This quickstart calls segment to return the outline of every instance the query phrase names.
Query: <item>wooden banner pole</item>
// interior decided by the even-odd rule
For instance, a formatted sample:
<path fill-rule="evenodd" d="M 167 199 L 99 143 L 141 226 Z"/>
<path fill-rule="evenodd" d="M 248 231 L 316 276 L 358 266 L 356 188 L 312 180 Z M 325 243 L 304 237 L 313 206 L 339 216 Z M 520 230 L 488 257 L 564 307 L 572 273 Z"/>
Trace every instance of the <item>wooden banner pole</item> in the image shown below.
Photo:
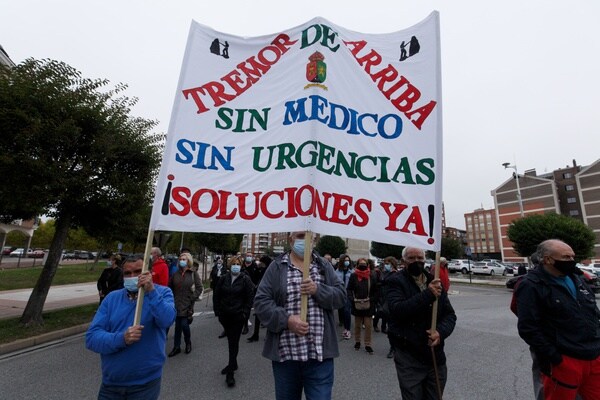
<path fill-rule="evenodd" d="M 303 272 L 303 279 L 306 279 L 310 277 L 310 264 L 312 260 L 312 231 L 305 231 L 305 241 L 304 256 L 302 272 Z M 301 299 L 301 320 L 305 322 L 307 321 L 308 294 L 302 294 Z"/>
<path fill-rule="evenodd" d="M 437 297 L 432 306 L 432 317 L 431 330 L 435 330 L 437 326 L 437 320 L 438 302 Z M 439 279 L 440 267 L 440 251 L 436 252 L 435 260 L 435 264 L 434 279 Z"/>
<path fill-rule="evenodd" d="M 146 244 L 144 255 L 142 273 L 148 272 L 149 259 L 152 246 L 152 242 L 154 234 L 154 230 L 150 229 L 149 228 Z M 144 288 L 140 286 L 138 293 L 135 313 L 133 325 L 139 325 L 141 320 L 141 316 L 144 298 Z"/>

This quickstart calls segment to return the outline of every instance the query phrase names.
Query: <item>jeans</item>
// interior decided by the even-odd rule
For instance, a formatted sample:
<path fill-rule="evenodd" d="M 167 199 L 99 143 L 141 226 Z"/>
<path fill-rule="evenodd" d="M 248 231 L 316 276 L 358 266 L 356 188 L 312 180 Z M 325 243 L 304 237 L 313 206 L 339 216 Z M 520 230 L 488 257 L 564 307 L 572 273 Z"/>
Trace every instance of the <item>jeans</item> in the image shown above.
<path fill-rule="evenodd" d="M 189 344 L 191 340 L 190 336 L 191 336 L 189 324 L 187 317 L 181 317 L 177 316 L 175 322 L 174 346 L 174 348 L 181 348 L 181 335 L 183 331 L 185 343 Z"/>
<path fill-rule="evenodd" d="M 334 363 L 332 358 L 326 359 L 321 362 L 313 359 L 305 362 L 292 360 L 281 362 L 272 361 L 272 365 L 275 383 L 275 390 L 276 400 L 301 400 L 303 389 L 306 400 L 330 400 L 332 395 L 332 390 L 334 379 Z"/>
<path fill-rule="evenodd" d="M 116 400 L 120 399 L 135 400 L 155 400 L 159 398 L 161 383 L 161 377 L 142 385 L 122 386 L 108 385 L 102 384 L 98 396 L 98 400 Z"/>

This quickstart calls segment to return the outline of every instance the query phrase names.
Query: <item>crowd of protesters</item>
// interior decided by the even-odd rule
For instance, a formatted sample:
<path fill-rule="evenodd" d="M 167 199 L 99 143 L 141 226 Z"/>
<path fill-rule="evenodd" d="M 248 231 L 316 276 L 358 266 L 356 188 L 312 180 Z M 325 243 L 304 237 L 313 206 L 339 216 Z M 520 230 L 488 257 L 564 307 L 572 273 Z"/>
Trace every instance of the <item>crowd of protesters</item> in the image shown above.
<path fill-rule="evenodd" d="M 218 338 L 228 338 L 228 359 L 222 371 L 227 387 L 235 386 L 234 372 L 239 368 L 237 356 L 242 335 L 251 333 L 246 339 L 247 343 L 259 342 L 261 326 L 266 328 L 263 355 L 272 360 L 277 398 L 293 398 L 304 391 L 306 398 L 330 398 L 333 381 L 333 359 L 339 355 L 334 315 L 337 315 L 342 341 L 354 339 L 354 349 L 372 355 L 376 351 L 384 351 L 390 359 L 394 358 L 402 393 L 424 399 L 422 390 L 431 391 L 432 383 L 418 373 L 399 370 L 398 358 L 403 356 L 402 365 L 428 372 L 428 366 L 411 351 L 404 351 L 404 347 L 434 341 L 438 347 L 441 371 L 444 371 L 443 341 L 452 331 L 456 317 L 442 289 L 448 287 L 442 271 L 442 281 L 436 280 L 423 269 L 424 251 L 416 249 L 416 253 L 422 254 L 418 279 L 407 273 L 408 285 L 399 274 L 407 265 L 406 260 L 388 256 L 378 265 L 372 260 L 362 256 L 354 260 L 347 254 L 341 254 L 336 260 L 329 255 L 312 254 L 310 279 L 303 279 L 304 236 L 302 232 L 295 232 L 289 238 L 290 251 L 274 259 L 264 255 L 255 257 L 252 253 L 217 256 L 210 272 L 210 288 L 212 292 L 214 313 L 223 329 Z M 190 325 L 193 319 L 194 305 L 203 292 L 203 286 L 189 249 L 182 249 L 179 257 L 166 260 L 158 247 L 151 248 L 151 265 L 149 273 L 154 286 L 170 287 L 175 316 L 172 322 L 175 326 L 173 347 L 168 356 L 173 357 L 181 353 L 181 337 L 183 333 L 186 355 L 192 352 Z M 423 291 L 430 294 L 420 300 L 426 305 L 439 298 L 443 299 L 447 331 L 433 333 L 425 329 L 416 335 L 413 343 L 400 342 L 400 334 L 406 340 L 404 329 L 391 315 L 387 299 L 389 292 L 409 297 Z M 124 288 L 120 256 L 115 255 L 97 283 L 101 302 L 112 292 Z M 372 339 L 373 331 L 388 335 L 389 348 L 374 349 Z M 322 383 L 305 382 L 298 378 L 307 368 L 322 376 Z M 307 322 L 299 319 L 301 294 L 309 294 Z M 432 316 L 425 314 L 418 321 L 425 321 Z M 165 346 L 170 325 L 165 329 Z M 394 304 L 400 314 L 403 306 Z M 151 383 L 156 394 L 156 383 L 155 379 Z M 402 293 L 408 287 L 411 292 Z M 446 377 L 442 374 L 442 386 Z M 315 331 L 312 326 L 321 327 Z"/>

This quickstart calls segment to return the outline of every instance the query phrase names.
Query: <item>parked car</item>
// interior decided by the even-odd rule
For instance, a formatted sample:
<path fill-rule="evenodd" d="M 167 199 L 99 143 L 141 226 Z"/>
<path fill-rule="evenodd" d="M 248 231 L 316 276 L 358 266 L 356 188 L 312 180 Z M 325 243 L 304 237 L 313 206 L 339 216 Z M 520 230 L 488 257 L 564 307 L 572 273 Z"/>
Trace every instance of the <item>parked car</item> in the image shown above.
<path fill-rule="evenodd" d="M 17 249 L 17 247 L 5 246 L 4 248 L 3 246 L 2 253 L 0 254 L 5 255 L 10 255 L 10 253 L 16 249 Z"/>
<path fill-rule="evenodd" d="M 583 273 L 583 278 L 586 283 L 591 287 L 594 293 L 600 293 L 600 278 L 596 274 L 592 273 L 587 270 L 583 268 L 579 267 Z M 506 287 L 513 290 L 516 284 L 524 275 L 519 276 L 515 276 L 511 278 L 506 281 Z M 583 266 L 583 264 L 578 264 L 578 266 Z"/>
<path fill-rule="evenodd" d="M 591 264 L 587 265 L 578 263 L 577 265 L 580 269 L 588 272 L 593 274 L 597 276 L 600 276 L 600 264 Z"/>
<path fill-rule="evenodd" d="M 476 262 L 472 264 L 471 268 L 472 274 L 484 274 L 492 276 L 495 275 L 506 275 L 506 268 L 504 265 L 497 262 L 486 262 L 482 261 L 480 262 Z"/>
<path fill-rule="evenodd" d="M 9 256 L 12 257 L 25 257 L 24 252 L 25 252 L 24 248 L 18 248 L 10 252 Z M 28 258 L 33 252 L 33 250 L 32 249 L 28 249 L 26 255 Z"/>
<path fill-rule="evenodd" d="M 502 275 L 515 275 L 517 271 L 517 268 L 516 263 L 506 262 L 502 264 L 505 268 L 505 273 Z"/>
<path fill-rule="evenodd" d="M 29 257 L 34 258 L 42 258 L 44 257 L 45 251 L 42 249 L 36 249 L 35 248 L 29 256 Z"/>
<path fill-rule="evenodd" d="M 473 263 L 468 260 L 462 259 L 454 259 L 456 260 L 451 260 L 448 264 L 448 268 L 449 272 L 460 272 L 463 274 L 468 274 Z"/>
<path fill-rule="evenodd" d="M 70 250 L 64 250 L 63 253 L 63 258 L 64 260 L 75 259 L 75 255 L 74 251 Z"/>
<path fill-rule="evenodd" d="M 587 284 L 591 287 L 594 293 L 600 293 L 600 278 L 596 274 L 588 272 L 587 270 L 579 268 L 582 270 L 584 279 Z"/>

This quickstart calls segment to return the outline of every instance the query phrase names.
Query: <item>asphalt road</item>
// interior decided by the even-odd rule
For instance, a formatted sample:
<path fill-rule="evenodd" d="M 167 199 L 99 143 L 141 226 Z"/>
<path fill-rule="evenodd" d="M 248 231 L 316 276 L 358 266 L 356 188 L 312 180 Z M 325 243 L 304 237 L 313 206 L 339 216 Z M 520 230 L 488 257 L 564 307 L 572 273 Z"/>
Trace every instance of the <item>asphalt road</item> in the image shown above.
<path fill-rule="evenodd" d="M 449 374 L 444 399 L 485 400 L 532 399 L 532 391 L 530 371 L 531 361 L 527 347 L 517 334 L 516 319 L 508 308 L 511 292 L 501 287 L 472 287 L 468 285 L 452 284 L 451 301 L 458 315 L 457 327 L 446 343 Z M 225 339 L 216 339 L 222 328 L 211 312 L 210 301 L 204 300 L 197 309 L 202 314 L 195 317 L 192 327 L 193 352 L 188 355 L 182 354 L 167 360 L 164 370 L 161 399 L 273 399 L 273 382 L 270 363 L 260 355 L 265 329 L 261 330 L 261 342 L 248 344 L 242 338 L 235 388 L 227 388 L 220 370 L 227 362 L 227 344 Z M 24 352 L 0 357 L 0 399 L 95 399 L 101 378 L 99 356 L 85 349 L 82 335 Z M 374 332 L 374 355 L 370 356 L 363 350 L 357 352 L 353 348 L 354 341 L 340 341 L 341 356 L 335 361 L 334 399 L 354 400 L 381 399 L 401 399 L 393 362 L 385 357 L 388 349 L 387 336 Z M 173 347 L 170 336 L 166 351 Z"/>

